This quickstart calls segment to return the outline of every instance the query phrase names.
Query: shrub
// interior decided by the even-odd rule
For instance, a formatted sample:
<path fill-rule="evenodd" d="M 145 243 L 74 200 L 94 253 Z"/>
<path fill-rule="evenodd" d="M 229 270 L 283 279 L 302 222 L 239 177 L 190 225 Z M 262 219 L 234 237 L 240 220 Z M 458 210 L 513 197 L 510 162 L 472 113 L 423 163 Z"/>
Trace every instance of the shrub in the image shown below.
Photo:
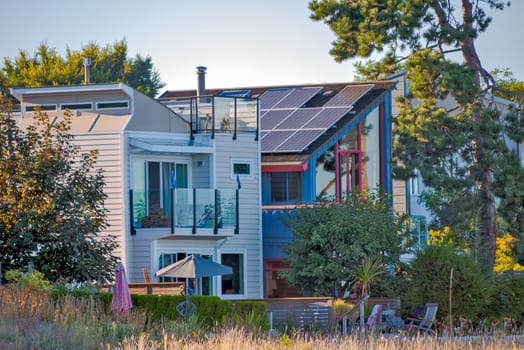
<path fill-rule="evenodd" d="M 475 320 L 485 318 L 489 311 L 489 307 L 494 291 L 492 284 L 482 273 L 478 265 L 473 262 L 470 256 L 464 253 L 459 253 L 450 247 L 444 246 L 430 245 L 423 252 L 419 252 L 408 268 L 408 288 L 402 296 L 402 302 L 403 310 L 409 310 L 429 302 L 439 303 L 438 317 L 447 319 L 449 315 L 449 293 L 451 268 L 453 268 L 452 297 L 452 315 L 454 319 L 461 317 L 466 319 Z"/>
<path fill-rule="evenodd" d="M 265 330 L 269 329 L 269 323 L 267 315 L 268 309 L 268 303 L 261 301 L 235 301 L 233 308 L 233 321 L 237 324 L 252 330 L 256 332 L 261 330 Z"/>
<path fill-rule="evenodd" d="M 231 313 L 231 309 L 232 305 L 231 301 L 227 300 L 223 300 L 216 296 L 194 296 L 189 300 L 196 305 L 197 309 L 197 314 L 202 321 L 208 326 L 213 326 L 213 325 L 222 323 L 225 317 Z"/>
<path fill-rule="evenodd" d="M 517 275 L 508 274 L 506 275 L 500 275 L 495 278 L 495 283 L 498 287 L 498 291 L 493 300 L 493 312 L 496 312 L 504 317 L 517 321 L 522 324 L 524 320 L 524 278 Z"/>
<path fill-rule="evenodd" d="M 30 273 L 23 273 L 18 270 L 7 270 L 5 275 L 6 280 L 11 283 L 16 283 L 22 286 L 27 286 L 32 287 L 39 290 L 49 290 L 52 286 L 51 282 L 45 278 L 44 274 L 40 272 L 35 270 Z"/>

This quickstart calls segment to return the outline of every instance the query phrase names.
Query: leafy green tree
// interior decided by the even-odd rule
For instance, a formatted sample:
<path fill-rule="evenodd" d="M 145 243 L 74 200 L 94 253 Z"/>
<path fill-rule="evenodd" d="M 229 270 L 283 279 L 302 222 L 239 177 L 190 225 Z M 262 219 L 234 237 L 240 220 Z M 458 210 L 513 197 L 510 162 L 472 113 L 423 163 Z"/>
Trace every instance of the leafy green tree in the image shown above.
<path fill-rule="evenodd" d="M 351 281 L 365 282 L 366 284 L 380 274 L 376 261 L 380 257 L 383 264 L 398 264 L 403 234 L 403 217 L 391 211 L 386 199 L 380 195 L 363 193 L 351 196 L 339 203 L 329 202 L 315 206 L 299 206 L 287 216 L 283 217 L 283 221 L 293 233 L 294 239 L 282 249 L 288 254 L 286 261 L 291 269 L 282 273 L 289 283 L 299 290 L 317 295 L 330 295 L 343 293 Z M 365 261 L 367 268 L 362 265 Z"/>
<path fill-rule="evenodd" d="M 65 118 L 53 124 L 47 114 L 40 112 L 35 113 L 35 121 L 25 130 L 21 130 L 7 109 L 0 112 L 0 259 L 3 269 L 24 269 L 30 262 L 50 280 L 54 281 L 60 278 L 79 281 L 96 280 L 102 281 L 111 276 L 117 259 L 112 254 L 117 245 L 115 237 L 107 235 L 101 237 L 100 232 L 106 227 L 106 210 L 104 206 L 105 195 L 103 191 L 104 181 L 102 172 L 94 168 L 97 156 L 96 152 L 81 153 L 79 147 L 73 144 L 73 137 L 69 134 L 71 113 L 65 113 Z"/>
<path fill-rule="evenodd" d="M 133 58 L 127 58 L 127 44 L 125 40 L 121 40 L 101 48 L 96 42 L 91 42 L 76 51 L 67 48 L 65 57 L 61 57 L 54 48 L 50 48 L 43 42 L 32 57 L 26 51 L 20 50 L 19 55 L 12 59 L 4 56 L 3 65 L 0 70 L 0 85 L 6 94 L 9 87 L 31 87 L 65 85 L 77 85 L 85 82 L 83 59 L 87 57 L 91 58 L 92 64 L 90 78 L 90 83 L 111 83 L 122 82 L 152 97 L 156 96 L 161 88 L 165 86 L 161 81 L 159 73 L 154 67 L 150 56 L 144 57 L 138 54 Z"/>
<path fill-rule="evenodd" d="M 390 1 L 368 0 L 353 1 L 313 0 L 309 5 L 314 20 L 323 20 L 337 35 L 330 53 L 339 61 L 357 57 L 368 58 L 373 54 L 379 54 L 379 61 L 360 65 L 361 73 L 374 77 L 385 78 L 401 65 L 406 69 L 411 96 L 400 101 L 401 110 L 395 125 L 396 140 L 394 152 L 397 162 L 396 177 L 407 178 L 418 169 L 423 181 L 431 190 L 424 197 L 427 206 L 435 215 L 441 226 L 451 226 L 454 231 L 462 230 L 474 234 L 475 252 L 484 271 L 491 274 L 494 265 L 496 234 L 496 189 L 512 183 L 502 177 L 506 167 L 519 167 L 515 153 L 508 151 L 503 136 L 514 137 L 523 130 L 514 115 L 503 116 L 484 94 L 497 83 L 483 67 L 475 47 L 475 38 L 487 29 L 492 19 L 486 13 L 487 7 L 503 10 L 506 2 L 501 0 L 465 0 L 458 2 L 443 0 L 394 0 Z M 447 108 L 441 103 L 446 99 L 454 101 L 455 105 Z M 514 200 L 518 206 L 522 206 L 522 197 Z M 457 54 L 462 54 L 462 63 L 456 60 Z M 524 178 L 510 179 L 522 184 Z"/>

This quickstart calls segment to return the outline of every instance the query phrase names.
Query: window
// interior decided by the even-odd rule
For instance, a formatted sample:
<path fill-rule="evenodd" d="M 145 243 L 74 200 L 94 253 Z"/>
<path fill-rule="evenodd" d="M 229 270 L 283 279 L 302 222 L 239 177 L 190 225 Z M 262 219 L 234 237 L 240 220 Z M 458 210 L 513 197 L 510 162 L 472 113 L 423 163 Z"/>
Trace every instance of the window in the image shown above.
<path fill-rule="evenodd" d="M 34 112 L 35 110 L 46 111 L 56 111 L 57 107 L 55 104 L 51 104 L 47 105 L 29 105 L 25 107 L 26 112 Z"/>
<path fill-rule="evenodd" d="M 252 167 L 252 161 L 246 160 L 248 161 L 240 160 L 232 160 L 232 175 L 233 179 L 237 175 L 248 177 L 251 177 L 252 175 L 251 171 Z"/>
<path fill-rule="evenodd" d="M 67 109 L 72 110 L 90 110 L 93 108 L 93 104 L 91 103 L 70 103 L 66 104 L 61 104 L 60 109 L 63 110 Z"/>
<path fill-rule="evenodd" d="M 233 165 L 234 173 L 234 174 L 245 175 L 250 175 L 250 164 L 244 163 L 236 163 Z"/>
<path fill-rule="evenodd" d="M 271 202 L 294 202 L 301 201 L 301 189 L 302 185 L 300 172 L 278 172 L 274 173 L 270 173 Z"/>
<path fill-rule="evenodd" d="M 222 276 L 222 294 L 245 294 L 244 285 L 244 254 L 221 254 L 221 263 L 228 266 L 232 267 L 233 271 L 233 275 L 226 275 Z"/>
<path fill-rule="evenodd" d="M 177 163 L 170 161 L 149 161 L 141 159 L 135 159 L 132 164 L 133 180 L 133 220 L 136 227 L 169 227 L 169 219 L 172 215 L 171 188 L 188 188 L 188 164 L 184 163 Z"/>
<path fill-rule="evenodd" d="M 287 280 L 281 277 L 280 274 L 281 271 L 286 271 L 290 269 L 289 265 L 285 263 L 283 259 L 265 259 L 265 267 L 264 271 L 265 275 L 265 288 L 264 297 L 269 298 L 279 298 L 300 297 L 303 295 L 297 290 L 288 284 Z"/>
<path fill-rule="evenodd" d="M 410 177 L 409 176 L 408 182 L 409 194 L 414 195 L 419 195 L 419 178 L 418 169 L 415 169 L 414 171 L 414 175 Z"/>
<path fill-rule="evenodd" d="M 104 109 L 116 109 L 129 108 L 129 101 L 113 101 L 111 102 L 99 102 L 96 104 L 96 108 L 99 110 Z"/>

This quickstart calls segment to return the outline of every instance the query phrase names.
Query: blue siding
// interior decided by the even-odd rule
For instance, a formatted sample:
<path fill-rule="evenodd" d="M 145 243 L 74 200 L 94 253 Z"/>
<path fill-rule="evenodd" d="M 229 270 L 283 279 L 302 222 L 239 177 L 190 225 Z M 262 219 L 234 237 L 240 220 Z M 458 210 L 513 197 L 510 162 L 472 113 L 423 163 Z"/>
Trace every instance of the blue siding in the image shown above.
<path fill-rule="evenodd" d="M 391 95 L 391 91 L 388 91 L 383 101 L 384 105 L 384 144 L 384 153 L 385 151 L 384 160 L 384 188 L 387 194 L 393 194 L 392 164 L 392 110 Z"/>
<path fill-rule="evenodd" d="M 280 221 L 280 216 L 288 212 L 288 210 L 280 210 L 264 209 L 262 213 L 263 237 L 263 253 L 264 259 L 283 259 L 286 255 L 282 250 L 282 246 L 283 246 L 290 242 L 293 238 L 291 231 Z"/>

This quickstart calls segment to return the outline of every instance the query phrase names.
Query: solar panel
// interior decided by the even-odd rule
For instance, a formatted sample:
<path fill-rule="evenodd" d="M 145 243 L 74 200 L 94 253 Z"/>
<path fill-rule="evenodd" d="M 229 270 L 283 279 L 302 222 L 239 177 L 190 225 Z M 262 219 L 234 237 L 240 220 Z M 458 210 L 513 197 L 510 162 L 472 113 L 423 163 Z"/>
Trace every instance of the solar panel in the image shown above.
<path fill-rule="evenodd" d="M 274 149 L 274 152 L 301 152 L 314 141 L 326 131 L 322 129 L 313 129 L 311 130 L 298 130 L 294 132 L 291 136 Z"/>
<path fill-rule="evenodd" d="M 331 127 L 337 122 L 353 108 L 351 107 L 349 108 L 345 107 L 343 108 L 324 108 L 317 114 L 308 123 L 304 124 L 303 128 L 321 128 L 326 129 Z"/>
<path fill-rule="evenodd" d="M 250 94 L 251 90 L 232 90 L 228 91 L 224 91 L 219 94 L 219 96 L 226 97 L 248 97 Z"/>
<path fill-rule="evenodd" d="M 261 114 L 260 122 L 261 126 L 261 130 L 270 130 L 272 129 L 281 122 L 288 116 L 295 111 L 291 110 L 270 110 L 262 115 Z"/>
<path fill-rule="evenodd" d="M 262 140 L 262 152 L 272 152 L 282 143 L 292 135 L 296 132 L 293 130 L 274 130 L 267 132 Z"/>
<path fill-rule="evenodd" d="M 269 89 L 264 92 L 259 98 L 260 104 L 260 109 L 264 110 L 265 109 L 270 109 L 279 102 L 293 90 L 289 88 L 278 88 L 274 89 Z"/>
<path fill-rule="evenodd" d="M 294 129 L 296 130 L 301 128 L 317 115 L 322 109 L 320 108 L 306 108 L 302 109 L 298 109 L 294 111 L 285 119 L 277 125 L 275 129 Z"/>
<path fill-rule="evenodd" d="M 319 92 L 323 89 L 316 87 L 303 87 L 301 88 L 296 88 L 289 94 L 283 99 L 271 108 L 275 109 L 280 108 L 298 108 L 302 106 L 306 103 Z"/>
<path fill-rule="evenodd" d="M 345 87 L 336 95 L 325 104 L 324 107 L 336 107 L 351 106 L 375 86 L 371 84 L 366 84 L 364 85 L 350 85 Z"/>

